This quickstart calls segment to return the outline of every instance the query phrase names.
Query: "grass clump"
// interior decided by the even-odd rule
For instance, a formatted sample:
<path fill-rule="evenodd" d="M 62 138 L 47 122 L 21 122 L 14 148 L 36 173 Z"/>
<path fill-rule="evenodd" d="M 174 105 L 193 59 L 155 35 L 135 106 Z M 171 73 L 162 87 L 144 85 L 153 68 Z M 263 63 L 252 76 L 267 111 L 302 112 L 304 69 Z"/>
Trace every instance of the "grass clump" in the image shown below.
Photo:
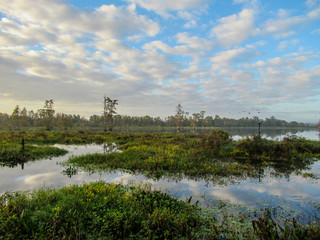
<path fill-rule="evenodd" d="M 215 181 L 217 176 L 222 177 L 226 177 L 231 175 L 240 177 L 246 174 L 251 174 L 250 168 L 247 166 L 238 164 L 232 161 L 223 160 L 223 162 L 215 157 L 216 153 L 212 155 L 196 146 L 195 147 L 185 148 L 182 145 L 176 144 L 159 145 L 158 147 L 156 143 L 153 145 L 148 145 L 132 146 L 128 147 L 121 152 L 106 154 L 98 153 L 72 157 L 67 161 L 66 165 L 81 167 L 87 170 L 112 170 L 121 169 L 133 173 L 142 173 L 148 177 L 157 179 L 163 176 L 173 177 L 184 176 L 191 178 L 200 178 Z"/>
<path fill-rule="evenodd" d="M 36 146 L 28 144 L 22 146 L 16 143 L 8 143 L 3 140 L 0 144 L 0 165 L 5 166 L 13 167 L 26 162 L 43 158 L 48 158 L 60 156 L 65 154 L 69 151 L 51 146 Z"/>
<path fill-rule="evenodd" d="M 65 187 L 59 190 L 41 190 L 31 193 L 16 193 L 3 195 L 0 199 L 0 239 L 194 239 L 195 233 L 200 229 L 202 222 L 198 208 L 178 200 L 158 191 L 153 191 L 146 187 L 138 186 L 127 186 L 98 182 L 79 186 L 73 186 Z"/>

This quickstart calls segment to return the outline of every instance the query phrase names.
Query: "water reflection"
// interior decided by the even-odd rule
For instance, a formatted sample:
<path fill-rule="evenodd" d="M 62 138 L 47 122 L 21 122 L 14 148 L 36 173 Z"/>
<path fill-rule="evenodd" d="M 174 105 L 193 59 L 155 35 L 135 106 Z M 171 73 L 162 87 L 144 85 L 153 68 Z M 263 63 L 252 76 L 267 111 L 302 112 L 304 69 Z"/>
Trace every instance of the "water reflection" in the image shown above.
<path fill-rule="evenodd" d="M 296 135 L 299 137 L 304 137 L 310 140 L 320 140 L 320 131 L 313 129 L 294 129 L 286 128 L 288 129 L 282 128 L 264 128 L 262 124 L 261 129 L 261 137 L 266 138 L 273 140 L 279 139 L 280 140 L 287 136 Z M 236 128 L 238 127 L 228 128 L 226 127 L 221 129 L 228 131 L 235 141 L 236 140 L 243 138 L 247 136 L 258 135 L 259 131 L 258 127 L 256 128 Z M 157 128 L 151 129 L 141 128 L 141 129 L 138 128 L 134 129 L 128 129 L 116 130 L 119 132 L 127 132 L 138 133 L 142 132 L 153 133 L 176 133 L 176 128 Z M 197 128 L 195 133 L 205 133 L 210 132 L 213 128 Z M 180 132 L 183 133 L 192 133 L 192 129 L 188 128 L 182 128 Z"/>
<path fill-rule="evenodd" d="M 11 161 L 0 162 L 0 166 L 3 167 L 13 168 L 17 167 L 21 167 L 22 171 L 24 168 L 25 163 L 29 161 L 30 160 L 26 157 L 19 157 L 18 159 Z"/>
<path fill-rule="evenodd" d="M 56 145 L 57 147 L 64 148 L 70 152 L 67 155 L 50 159 L 33 162 L 28 162 L 24 164 L 24 169 L 16 168 L 8 168 L 4 167 L 0 168 L 1 181 L 0 184 L 0 195 L 7 191 L 28 190 L 37 189 L 41 187 L 59 187 L 72 184 L 81 184 L 86 182 L 99 181 L 104 181 L 118 183 L 137 183 L 139 182 L 151 184 L 153 188 L 161 189 L 181 199 L 185 200 L 193 195 L 192 202 L 200 201 L 202 205 L 210 204 L 215 200 L 223 200 L 238 204 L 243 204 L 253 208 L 265 207 L 265 203 L 276 206 L 283 203 L 283 198 L 297 209 L 305 207 L 306 201 L 313 201 L 320 202 L 320 180 L 316 178 L 304 178 L 300 175 L 294 174 L 291 169 L 283 174 L 274 170 L 273 168 L 257 168 L 251 177 L 242 176 L 238 177 L 231 176 L 227 178 L 219 178 L 214 181 L 210 181 L 195 179 L 188 179 L 181 175 L 175 178 L 168 178 L 164 177 L 149 179 L 142 175 L 120 171 L 106 172 L 86 172 L 78 168 L 72 167 L 64 167 L 60 164 L 73 155 L 81 155 L 91 153 L 104 153 L 117 150 L 112 144 L 101 145 L 91 144 L 90 145 L 74 146 Z M 320 177 L 320 163 L 316 162 L 310 166 L 310 172 Z"/>
<path fill-rule="evenodd" d="M 68 166 L 70 167 L 66 167 L 62 172 L 64 176 L 65 175 L 69 177 L 70 178 L 73 176 L 78 174 L 78 168 L 73 166 Z"/>

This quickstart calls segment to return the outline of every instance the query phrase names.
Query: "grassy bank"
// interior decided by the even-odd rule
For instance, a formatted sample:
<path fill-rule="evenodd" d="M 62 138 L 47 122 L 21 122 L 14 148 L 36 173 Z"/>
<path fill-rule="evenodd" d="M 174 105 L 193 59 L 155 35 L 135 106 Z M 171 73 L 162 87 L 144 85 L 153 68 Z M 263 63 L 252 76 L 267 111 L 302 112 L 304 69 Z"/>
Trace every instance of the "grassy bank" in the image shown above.
<path fill-rule="evenodd" d="M 60 189 L 41 190 L 30 193 L 16 193 L 1 195 L 0 200 L 0 239 L 319 239 L 320 233 L 320 227 L 314 223 L 302 227 L 294 221 L 286 223 L 281 226 L 274 221 L 271 215 L 266 212 L 254 217 L 244 214 L 233 215 L 229 212 L 216 209 L 203 209 L 180 200 L 171 197 L 167 194 L 156 191 L 144 186 L 136 186 L 109 184 L 99 182 L 78 186 L 71 186 Z"/>

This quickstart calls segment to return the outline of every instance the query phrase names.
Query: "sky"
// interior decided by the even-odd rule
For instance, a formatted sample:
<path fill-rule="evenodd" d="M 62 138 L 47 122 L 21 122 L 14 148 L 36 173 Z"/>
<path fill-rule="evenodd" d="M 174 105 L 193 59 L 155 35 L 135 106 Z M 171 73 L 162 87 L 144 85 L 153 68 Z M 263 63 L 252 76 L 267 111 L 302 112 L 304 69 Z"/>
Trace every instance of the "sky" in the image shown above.
<path fill-rule="evenodd" d="M 316 123 L 320 117 L 320 0 L 161 0 L 0 0 L 0 112 L 11 114 L 15 106 L 25 107 L 29 110 L 36 110 L 43 107 L 45 100 L 53 99 L 56 112 L 82 115 L 80 116 L 102 115 L 104 95 L 118 100 L 117 112 L 122 115 L 163 117 L 175 114 L 176 107 L 180 102 L 184 111 L 190 114 L 205 111 L 205 115 L 236 118 L 257 116 L 262 119 L 273 116 L 283 120 Z"/>

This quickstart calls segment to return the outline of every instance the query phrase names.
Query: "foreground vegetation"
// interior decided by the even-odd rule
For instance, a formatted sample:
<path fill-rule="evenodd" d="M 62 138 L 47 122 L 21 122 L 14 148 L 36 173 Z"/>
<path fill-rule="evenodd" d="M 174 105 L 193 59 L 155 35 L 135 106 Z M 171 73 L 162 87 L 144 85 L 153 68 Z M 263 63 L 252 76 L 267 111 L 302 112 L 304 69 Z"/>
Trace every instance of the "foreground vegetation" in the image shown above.
<path fill-rule="evenodd" d="M 0 239 L 320 239 L 320 222 L 314 222 L 307 225 L 300 225 L 295 219 L 289 218 L 280 220 L 267 210 L 258 214 L 248 212 L 233 214 L 230 207 L 204 209 L 186 202 L 180 201 L 167 195 L 144 186 L 125 186 L 99 182 L 77 186 L 72 186 L 59 189 L 40 190 L 32 193 L 6 193 L 0 197 Z M 255 136 L 236 142 L 232 140 L 227 132 L 220 130 L 212 130 L 210 134 L 162 134 L 96 133 L 83 131 L 73 132 L 0 132 L 1 165 L 12 166 L 17 163 L 17 159 L 28 160 L 62 154 L 64 151 L 44 144 L 62 143 L 66 144 L 115 143 L 121 151 L 104 154 L 92 154 L 69 158 L 68 169 L 72 171 L 74 166 L 92 171 L 121 169 L 133 173 L 142 173 L 149 177 L 158 178 L 165 176 L 204 179 L 216 183 L 250 177 L 263 177 L 265 169 L 272 169 L 277 175 L 288 175 L 306 170 L 309 165 L 320 158 L 320 142 L 293 137 L 287 137 L 280 141 L 271 141 Z"/>
<path fill-rule="evenodd" d="M 288 222 L 283 225 L 276 223 L 268 211 L 263 214 L 253 218 L 246 214 L 230 215 L 230 212 L 222 211 L 217 208 L 207 209 L 202 209 L 195 205 L 172 198 L 168 194 L 153 190 L 146 186 L 136 186 L 109 184 L 99 182 L 78 186 L 69 186 L 58 190 L 52 189 L 45 190 L 41 188 L 38 192 L 26 193 L 8 193 L 0 196 L 0 239 L 320 239 L 320 227 L 315 223 L 311 223 L 307 226 L 301 226 L 294 221 Z"/>

